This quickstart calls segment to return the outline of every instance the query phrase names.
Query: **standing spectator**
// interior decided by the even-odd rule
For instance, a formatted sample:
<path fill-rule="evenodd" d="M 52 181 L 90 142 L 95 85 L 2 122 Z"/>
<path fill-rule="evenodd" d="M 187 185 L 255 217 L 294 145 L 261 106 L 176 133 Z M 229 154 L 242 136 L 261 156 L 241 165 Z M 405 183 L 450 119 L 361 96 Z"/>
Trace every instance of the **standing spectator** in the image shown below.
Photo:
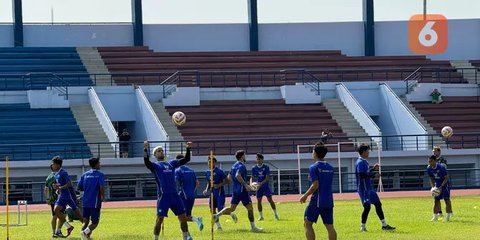
<path fill-rule="evenodd" d="M 321 137 L 320 135 L 320 140 L 322 144 L 327 144 L 328 141 L 331 137 L 332 139 L 332 133 L 328 130 L 330 129 L 324 129 L 322 132 Z"/>
<path fill-rule="evenodd" d="M 430 95 L 432 98 L 432 103 L 434 103 L 439 104 L 443 102 L 441 95 L 442 94 L 438 91 L 439 90 L 435 88 Z"/>
<path fill-rule="evenodd" d="M 123 132 L 119 135 L 120 147 L 120 157 L 123 158 L 128 158 L 129 144 L 128 142 L 130 141 L 131 137 L 129 133 L 128 134 L 127 129 L 123 129 Z"/>

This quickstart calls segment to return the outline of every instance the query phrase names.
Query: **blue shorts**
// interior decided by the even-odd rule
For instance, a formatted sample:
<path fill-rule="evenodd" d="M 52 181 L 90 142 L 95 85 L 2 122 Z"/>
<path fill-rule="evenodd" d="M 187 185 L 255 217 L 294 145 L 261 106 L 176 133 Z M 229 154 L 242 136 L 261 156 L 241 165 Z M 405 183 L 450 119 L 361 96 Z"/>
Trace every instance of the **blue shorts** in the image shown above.
<path fill-rule="evenodd" d="M 222 210 L 225 206 L 225 194 L 223 193 L 218 193 L 214 192 L 213 195 L 213 208 L 215 209 Z M 211 197 L 209 200 L 209 205 L 211 208 Z"/>
<path fill-rule="evenodd" d="M 82 212 L 83 218 L 89 219 L 90 218 L 93 224 L 94 223 L 98 223 L 100 218 L 100 212 L 101 208 L 86 208 L 84 207 Z"/>
<path fill-rule="evenodd" d="M 446 200 L 450 200 L 450 188 L 447 183 L 447 185 L 443 187 L 442 186 L 442 191 L 440 195 L 436 197 L 434 197 L 435 201 L 438 201 L 442 199 Z"/>
<path fill-rule="evenodd" d="M 188 199 L 184 197 L 186 196 L 182 194 L 181 193 L 180 197 L 182 200 L 183 204 L 185 208 L 185 212 L 187 216 L 192 216 L 192 210 L 194 205 L 195 199 L 195 198 Z"/>
<path fill-rule="evenodd" d="M 168 210 L 171 209 L 176 216 L 183 214 L 185 214 L 185 208 L 181 199 L 177 193 L 172 193 L 170 194 L 164 194 L 160 196 L 157 200 L 157 216 L 166 217 L 168 217 Z"/>
<path fill-rule="evenodd" d="M 358 194 L 359 194 L 362 205 L 367 204 L 375 204 L 380 203 L 380 200 L 377 193 L 373 190 L 368 190 L 366 191 L 359 191 Z"/>
<path fill-rule="evenodd" d="M 272 196 L 272 193 L 270 188 L 268 184 L 269 183 L 266 183 L 260 187 L 256 192 L 256 197 L 258 198 L 262 198 L 263 196 L 270 197 Z"/>
<path fill-rule="evenodd" d="M 333 224 L 333 207 L 329 208 L 327 208 L 317 207 L 309 204 L 305 210 L 304 217 L 304 219 L 308 220 L 308 221 L 316 223 L 318 219 L 319 216 L 321 216 L 324 225 L 325 224 Z"/>
<path fill-rule="evenodd" d="M 78 207 L 77 208 L 77 204 L 76 200 L 75 200 L 71 198 L 61 198 L 59 197 L 55 203 L 55 205 L 62 206 L 63 209 L 65 209 L 67 205 L 71 207 L 71 209 L 75 211 Z"/>
<path fill-rule="evenodd" d="M 249 195 L 247 191 L 243 191 L 239 193 L 233 193 L 232 196 L 231 200 L 231 204 L 238 205 L 240 202 L 241 201 L 244 206 L 251 204 L 251 200 Z"/>

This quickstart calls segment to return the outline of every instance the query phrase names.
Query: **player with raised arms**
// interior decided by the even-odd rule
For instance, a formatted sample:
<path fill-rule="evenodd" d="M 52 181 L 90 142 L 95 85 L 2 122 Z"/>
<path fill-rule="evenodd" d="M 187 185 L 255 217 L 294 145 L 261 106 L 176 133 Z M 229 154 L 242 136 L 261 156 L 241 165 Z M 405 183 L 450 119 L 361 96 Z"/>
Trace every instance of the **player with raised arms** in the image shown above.
<path fill-rule="evenodd" d="M 188 230 L 187 220 L 185 208 L 182 201 L 177 193 L 175 178 L 175 169 L 185 164 L 190 161 L 190 150 L 192 145 L 191 141 L 187 143 L 186 154 L 184 158 L 176 160 L 165 161 L 165 156 L 163 148 L 160 146 L 155 147 L 152 152 L 157 161 L 152 163 L 149 159 L 149 155 L 148 151 L 149 145 L 148 141 L 144 141 L 144 164 L 152 173 L 154 175 L 157 186 L 157 215 L 156 222 L 154 226 L 154 239 L 158 240 L 160 232 L 160 228 L 163 222 L 164 218 L 168 216 L 168 211 L 170 208 L 178 218 L 180 223 L 180 227 L 183 234 L 183 240 L 193 240 Z"/>

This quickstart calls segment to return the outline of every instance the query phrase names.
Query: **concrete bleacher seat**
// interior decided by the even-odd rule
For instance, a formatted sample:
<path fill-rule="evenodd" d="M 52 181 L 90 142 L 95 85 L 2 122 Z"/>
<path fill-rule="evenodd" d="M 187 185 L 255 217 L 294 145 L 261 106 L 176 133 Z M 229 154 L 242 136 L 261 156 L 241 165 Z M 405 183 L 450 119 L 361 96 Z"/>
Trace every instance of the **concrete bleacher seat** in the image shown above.
<path fill-rule="evenodd" d="M 292 141 L 285 138 L 317 138 L 310 141 L 296 141 L 293 148 L 298 144 L 312 144 L 319 141 L 322 130 L 328 127 L 334 136 L 346 136 L 322 104 L 303 104 L 287 105 L 283 99 L 278 100 L 239 100 L 217 101 L 202 101 L 200 107 L 167 107 L 168 112 L 172 114 L 176 111 L 183 111 L 187 116 L 187 124 L 177 127 L 185 140 L 195 141 L 202 154 L 208 153 L 208 149 L 212 148 L 211 143 L 202 143 L 203 140 L 215 139 L 219 140 L 240 139 L 267 138 L 267 140 L 250 140 L 246 142 L 241 140 L 227 141 L 223 143 L 219 142 L 215 143 L 216 154 L 227 152 L 229 148 L 246 146 L 249 151 L 266 152 L 292 152 Z"/>
<path fill-rule="evenodd" d="M 45 89 L 52 82 L 59 81 L 55 77 L 51 76 L 50 72 L 62 78 L 69 86 L 88 86 L 93 84 L 75 48 L 71 47 L 25 47 L 23 48 L 0 48 L 0 90 L 14 90 L 37 89 Z M 71 76 L 65 76 L 61 74 L 71 74 Z M 82 73 L 81 77 L 75 76 Z M 33 73 L 37 75 L 28 75 Z M 40 72 L 44 74 L 38 75 Z"/>
<path fill-rule="evenodd" d="M 412 102 L 412 104 L 434 129 L 439 135 L 443 126 L 450 126 L 454 131 L 454 135 L 447 140 L 451 148 L 476 148 L 478 145 L 480 140 L 476 134 L 478 134 L 480 127 L 480 98 L 476 96 L 465 96 L 463 97 L 443 97 L 443 104 L 434 104 L 430 102 Z"/>
<path fill-rule="evenodd" d="M 285 69 L 305 69 L 311 72 L 322 81 L 352 81 L 375 80 L 379 81 L 392 80 L 402 80 L 419 67 L 423 67 L 420 82 L 464 83 L 464 79 L 448 61 L 433 61 L 423 56 L 381 56 L 353 57 L 342 55 L 340 51 L 271 51 L 249 52 L 193 52 L 189 53 L 181 52 L 154 52 L 145 47 L 104 47 L 98 49 L 107 67 L 111 73 L 161 73 L 166 76 L 150 77 L 130 77 L 129 79 L 114 77 L 115 81 L 120 85 L 137 84 L 158 84 L 176 71 L 188 70 L 195 70 L 207 72 L 216 71 L 277 71 Z M 272 81 L 276 77 L 272 75 L 250 75 L 242 77 L 232 74 L 223 75 L 205 76 L 201 79 L 195 79 L 201 87 L 262 86 L 276 86 L 296 83 L 299 78 L 288 81 Z M 194 75 L 180 82 L 180 85 L 191 83 L 194 78 L 199 77 Z"/>
<path fill-rule="evenodd" d="M 58 154 L 64 158 L 87 158 L 91 156 L 90 151 L 70 109 L 66 108 L 56 109 L 31 109 L 29 104 L 0 104 L 0 156 L 9 156 L 11 161 L 28 160 L 48 160 Z M 48 143 L 48 145 L 41 145 Z"/>

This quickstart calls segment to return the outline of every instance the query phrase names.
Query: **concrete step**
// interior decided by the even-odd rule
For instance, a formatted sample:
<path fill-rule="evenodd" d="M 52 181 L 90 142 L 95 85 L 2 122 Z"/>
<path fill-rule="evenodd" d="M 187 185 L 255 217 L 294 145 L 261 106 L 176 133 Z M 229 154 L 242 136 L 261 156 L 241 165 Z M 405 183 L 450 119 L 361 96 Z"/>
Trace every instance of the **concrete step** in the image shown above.
<path fill-rule="evenodd" d="M 83 48 L 77 48 L 77 52 L 78 52 L 81 60 L 87 70 L 91 74 L 110 74 L 99 53 L 96 48 L 88 47 Z M 91 77 L 96 85 L 106 85 L 108 86 L 113 85 L 117 85 L 111 79 L 110 77 L 100 77 L 94 77 L 96 78 Z"/>
<path fill-rule="evenodd" d="M 358 123 L 354 118 L 350 112 L 346 109 L 342 102 L 338 99 L 326 99 L 323 103 L 327 110 L 332 116 L 332 117 L 338 124 L 342 129 L 343 132 L 347 134 L 347 136 L 369 136 L 364 130 Z M 367 142 L 371 140 L 367 137 L 361 141 Z M 355 141 L 353 138 L 349 140 Z M 359 141 L 359 139 L 356 140 Z"/>
<path fill-rule="evenodd" d="M 76 119 L 80 129 L 84 135 L 85 140 L 88 142 L 109 142 L 108 138 L 104 132 L 100 124 L 97 119 L 93 110 L 90 105 L 78 105 L 76 106 L 71 106 L 72 112 Z M 98 148 L 102 149 L 101 150 L 101 157 L 108 158 L 112 158 L 116 156 L 112 147 L 108 145 L 101 145 L 100 147 L 94 144 L 89 144 L 91 152 L 95 155 Z"/>

